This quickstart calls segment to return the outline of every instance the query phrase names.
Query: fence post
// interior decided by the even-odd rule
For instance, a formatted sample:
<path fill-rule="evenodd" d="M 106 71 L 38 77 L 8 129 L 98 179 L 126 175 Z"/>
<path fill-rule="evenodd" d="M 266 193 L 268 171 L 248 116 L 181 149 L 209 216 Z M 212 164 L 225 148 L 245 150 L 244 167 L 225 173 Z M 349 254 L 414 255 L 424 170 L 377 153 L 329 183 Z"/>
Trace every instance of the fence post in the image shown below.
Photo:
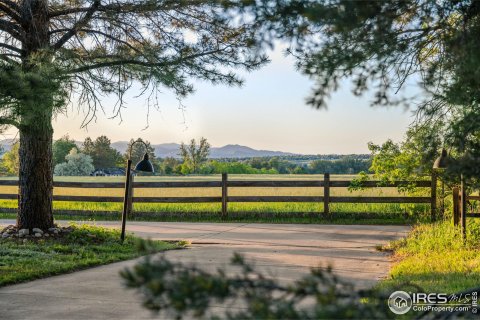
<path fill-rule="evenodd" d="M 127 201 L 127 214 L 130 218 L 132 216 L 133 210 L 133 196 L 134 190 L 133 186 L 134 182 L 134 175 L 132 172 L 131 174 L 129 188 L 129 195 Z"/>
<path fill-rule="evenodd" d="M 461 199 L 460 212 L 462 235 L 462 237 L 465 241 L 466 237 L 466 219 L 467 203 L 465 185 L 463 176 L 462 174 L 461 181 L 461 185 L 460 189 Z"/>
<path fill-rule="evenodd" d="M 454 187 L 452 191 L 453 201 L 453 222 L 454 226 L 458 226 L 459 223 L 460 213 L 459 207 L 460 203 L 460 198 L 459 189 L 458 187 Z"/>
<path fill-rule="evenodd" d="M 328 173 L 324 173 L 324 213 L 325 215 L 329 215 L 330 213 L 329 205 L 330 201 L 330 174 Z"/>
<path fill-rule="evenodd" d="M 431 183 L 431 220 L 433 223 L 436 219 L 437 201 L 437 176 L 435 171 L 432 172 Z"/>
<path fill-rule="evenodd" d="M 228 187 L 227 185 L 228 181 L 228 177 L 227 173 L 222 173 L 222 218 L 225 219 L 227 218 L 227 214 L 228 192 Z"/>

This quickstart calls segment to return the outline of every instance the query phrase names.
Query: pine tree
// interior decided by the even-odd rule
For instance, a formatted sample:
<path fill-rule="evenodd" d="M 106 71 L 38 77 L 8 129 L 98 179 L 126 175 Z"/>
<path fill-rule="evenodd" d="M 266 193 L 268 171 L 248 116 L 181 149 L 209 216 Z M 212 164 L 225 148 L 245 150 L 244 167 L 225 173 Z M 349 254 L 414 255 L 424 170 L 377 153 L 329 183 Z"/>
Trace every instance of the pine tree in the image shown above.
<path fill-rule="evenodd" d="M 241 79 L 233 72 L 238 69 L 253 70 L 267 61 L 266 57 L 258 54 L 254 33 L 256 29 L 254 23 L 230 18 L 225 12 L 231 4 L 222 1 L 124 0 L 80 0 L 76 1 L 48 0 L 0 0 L 0 126 L 16 126 L 20 133 L 20 143 L 19 206 L 17 224 L 19 228 L 48 228 L 53 226 L 52 203 L 53 190 L 52 147 L 52 117 L 63 110 L 69 101 L 88 109 L 86 123 L 94 119 L 96 112 L 102 108 L 101 99 L 102 95 L 114 95 L 119 99 L 115 111 L 119 116 L 124 104 L 124 94 L 135 83 L 141 87 L 140 91 L 148 97 L 154 97 L 159 87 L 170 89 L 179 97 L 183 97 L 194 90 L 188 80 L 192 78 L 231 85 L 241 84 Z"/>

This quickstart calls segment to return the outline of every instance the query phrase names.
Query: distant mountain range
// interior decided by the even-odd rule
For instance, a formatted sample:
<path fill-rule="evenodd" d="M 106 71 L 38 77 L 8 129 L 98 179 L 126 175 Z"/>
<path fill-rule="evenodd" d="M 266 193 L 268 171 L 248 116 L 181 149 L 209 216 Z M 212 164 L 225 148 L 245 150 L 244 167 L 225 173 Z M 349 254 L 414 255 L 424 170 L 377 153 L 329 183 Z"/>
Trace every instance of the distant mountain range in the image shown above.
<path fill-rule="evenodd" d="M 291 153 L 278 151 L 258 150 L 246 146 L 236 145 L 226 145 L 222 147 L 211 147 L 210 152 L 210 158 L 242 158 L 259 157 L 282 156 L 290 156 L 295 154 Z M 152 146 L 155 150 L 155 155 L 162 158 L 169 157 L 173 157 L 178 158 L 180 144 L 174 143 L 165 143 L 163 144 L 152 144 Z M 128 142 L 124 141 L 121 141 L 112 143 L 112 147 L 113 147 L 123 154 L 127 150 Z"/>
<path fill-rule="evenodd" d="M 245 146 L 228 144 L 222 147 L 211 147 L 210 154 L 210 158 L 243 158 L 260 157 L 283 156 L 290 156 L 295 154 L 286 152 L 263 150 L 258 150 Z M 152 146 L 155 150 L 155 155 L 162 158 L 169 157 L 179 158 L 179 150 L 180 144 L 174 143 L 164 143 L 162 144 L 152 144 Z M 117 149 L 122 155 L 127 149 L 128 145 L 128 141 L 118 141 L 111 144 L 113 148 Z M 5 151 L 9 151 L 14 140 L 12 139 L 0 140 L 0 144 Z M 81 146 L 81 142 L 77 141 L 77 145 Z"/>

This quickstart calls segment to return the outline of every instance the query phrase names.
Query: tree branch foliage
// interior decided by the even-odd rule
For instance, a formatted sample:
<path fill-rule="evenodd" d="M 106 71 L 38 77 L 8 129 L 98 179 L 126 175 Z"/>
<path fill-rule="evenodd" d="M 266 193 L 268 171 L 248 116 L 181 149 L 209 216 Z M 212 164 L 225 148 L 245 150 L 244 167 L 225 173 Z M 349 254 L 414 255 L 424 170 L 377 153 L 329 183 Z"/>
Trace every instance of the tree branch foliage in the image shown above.
<path fill-rule="evenodd" d="M 141 292 L 143 299 L 143 306 L 165 316 L 179 318 L 192 316 L 200 318 L 207 316 L 216 319 L 224 318 L 231 319 L 317 319 L 348 318 L 381 319 L 392 318 L 393 313 L 387 310 L 386 299 L 381 293 L 376 295 L 371 291 L 357 291 L 350 285 L 339 280 L 330 269 L 312 269 L 311 273 L 301 278 L 292 284 L 283 284 L 255 270 L 241 255 L 234 254 L 231 264 L 240 271 L 234 276 L 229 275 L 223 270 L 219 270 L 215 273 L 209 273 L 196 267 L 168 261 L 163 255 L 153 261 L 150 256 L 131 269 L 123 270 L 121 274 L 128 288 L 136 288 Z M 238 308 L 226 308 L 226 314 L 212 313 L 208 309 L 215 304 L 232 305 Z"/>
<path fill-rule="evenodd" d="M 426 0 L 371 1 L 327 0 L 321 1 L 279 0 L 258 2 L 252 14 L 258 19 L 269 21 L 265 26 L 268 34 L 292 40 L 292 45 L 289 52 L 298 58 L 297 67 L 315 81 L 313 91 L 307 102 L 317 108 L 327 107 L 327 98 L 349 78 L 352 82 L 352 89 L 355 96 L 373 92 L 373 105 L 388 106 L 402 104 L 414 110 L 417 116 L 409 132 L 418 131 L 417 136 L 434 137 L 450 151 L 451 156 L 456 158 L 449 170 L 451 175 L 458 177 L 460 171 L 467 177 L 480 176 L 480 90 L 480 43 L 477 38 L 480 33 L 480 2 L 471 0 L 432 1 Z M 428 157 L 423 157 L 421 152 L 415 155 L 418 159 L 424 167 L 433 165 L 429 148 Z M 403 89 L 416 84 L 415 94 L 408 94 Z"/>
<path fill-rule="evenodd" d="M 236 21 L 226 12 L 232 7 L 227 2 L 202 0 L 195 1 L 145 0 L 84 0 L 74 1 L 52 0 L 33 0 L 7 1 L 1 0 L 0 5 L 0 101 L 2 108 L 0 124 L 21 126 L 21 119 L 28 111 L 25 105 L 31 105 L 50 94 L 49 101 L 57 112 L 63 109 L 66 101 L 76 101 L 79 105 L 88 107 L 86 123 L 93 119 L 102 106 L 101 99 L 104 95 L 115 95 L 118 100 L 114 113 L 119 115 L 124 104 L 124 94 L 135 83 L 140 86 L 140 91 L 152 100 L 159 87 L 173 90 L 177 96 L 182 97 L 194 91 L 190 80 L 194 78 L 217 84 L 239 85 L 243 82 L 233 71 L 237 69 L 254 70 L 267 62 L 267 58 L 258 51 L 254 36 L 256 24 Z"/>

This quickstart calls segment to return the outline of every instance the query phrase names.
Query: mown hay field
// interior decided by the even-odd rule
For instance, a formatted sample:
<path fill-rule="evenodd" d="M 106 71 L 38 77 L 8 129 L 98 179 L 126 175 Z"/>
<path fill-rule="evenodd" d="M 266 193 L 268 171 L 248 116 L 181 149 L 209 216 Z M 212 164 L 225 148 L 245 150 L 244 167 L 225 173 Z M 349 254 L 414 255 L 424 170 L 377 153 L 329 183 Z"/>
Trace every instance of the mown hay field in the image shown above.
<path fill-rule="evenodd" d="M 371 214 L 375 217 L 388 218 L 429 216 L 429 204 L 370 204 L 348 203 L 332 203 L 329 210 L 334 213 L 354 213 Z M 323 213 L 323 203 L 229 203 L 228 208 L 229 212 L 282 213 Z M 230 187 L 228 191 L 229 196 L 322 196 L 324 191 L 322 187 L 290 187 L 284 188 Z M 221 211 L 221 203 L 154 204 L 146 203 L 134 203 L 134 211 L 139 212 L 190 213 L 201 212 L 216 213 Z M 138 188 L 134 190 L 134 195 L 140 197 L 180 197 L 221 196 L 221 188 Z M 122 208 L 122 203 L 80 202 L 67 202 L 55 201 L 54 208 L 57 212 L 74 210 L 91 211 L 106 211 L 119 212 Z M 54 188 L 54 195 L 94 196 L 123 196 L 123 188 Z M 381 187 L 355 191 L 351 191 L 346 188 L 330 188 L 330 196 L 406 196 L 394 188 Z M 323 180 L 323 175 L 233 175 L 229 175 L 229 180 Z M 211 175 L 207 176 L 136 176 L 134 181 L 221 181 L 221 175 Z M 123 182 L 125 177 L 55 177 L 55 181 L 94 182 Z M 0 200 L 0 208 L 16 208 L 17 200 Z M 18 188 L 11 186 L 0 186 L 0 194 L 16 194 Z M 356 176 L 348 175 L 332 175 L 331 180 L 351 180 Z M 429 189 L 425 188 L 416 196 L 429 196 Z M 16 179 L 14 178 L 1 178 L 5 179 Z"/>

